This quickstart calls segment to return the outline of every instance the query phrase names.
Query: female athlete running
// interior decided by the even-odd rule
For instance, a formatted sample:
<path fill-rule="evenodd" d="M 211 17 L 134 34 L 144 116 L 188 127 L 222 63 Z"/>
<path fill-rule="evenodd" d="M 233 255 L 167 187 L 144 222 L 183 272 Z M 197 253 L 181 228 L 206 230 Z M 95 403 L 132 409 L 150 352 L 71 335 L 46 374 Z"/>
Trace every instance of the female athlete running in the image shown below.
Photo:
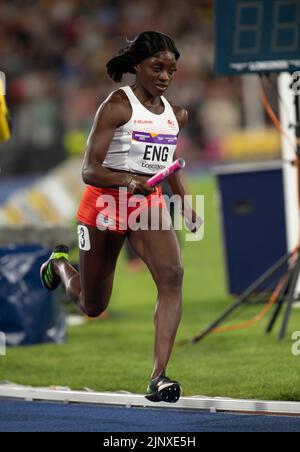
<path fill-rule="evenodd" d="M 166 377 L 165 372 L 173 346 L 182 311 L 182 288 L 183 270 L 178 242 L 173 228 L 162 228 L 162 221 L 171 221 L 160 189 L 154 190 L 147 185 L 147 179 L 170 164 L 176 157 L 176 144 L 179 131 L 187 122 L 187 110 L 170 104 L 163 95 L 172 81 L 180 55 L 171 38 L 158 32 L 150 31 L 141 33 L 130 45 L 107 63 L 107 74 L 116 82 L 120 82 L 124 73 L 135 73 L 135 83 L 116 90 L 104 101 L 97 112 L 88 142 L 81 175 L 86 185 L 78 213 L 78 224 L 80 259 L 80 273 L 76 271 L 68 262 L 68 247 L 58 246 L 41 269 L 42 284 L 49 290 L 55 290 L 61 281 L 67 294 L 85 314 L 91 317 L 99 316 L 107 307 L 111 295 L 116 264 L 126 237 L 150 270 L 158 292 L 155 316 L 154 366 L 146 395 L 147 400 L 156 401 L 177 402 L 182 391 L 179 383 Z M 137 195 L 146 196 L 139 209 L 140 215 L 145 208 L 150 214 L 154 208 L 159 212 L 161 221 L 158 230 L 129 228 L 128 213 L 134 212 L 135 208 L 129 206 L 125 215 L 123 201 L 119 197 L 119 187 L 126 188 L 125 205 Z M 183 198 L 186 193 L 178 173 L 167 178 L 173 193 Z M 185 213 L 198 229 L 202 222 L 190 207 Z M 105 201 L 108 195 L 116 201 L 116 209 L 105 210 Z"/>

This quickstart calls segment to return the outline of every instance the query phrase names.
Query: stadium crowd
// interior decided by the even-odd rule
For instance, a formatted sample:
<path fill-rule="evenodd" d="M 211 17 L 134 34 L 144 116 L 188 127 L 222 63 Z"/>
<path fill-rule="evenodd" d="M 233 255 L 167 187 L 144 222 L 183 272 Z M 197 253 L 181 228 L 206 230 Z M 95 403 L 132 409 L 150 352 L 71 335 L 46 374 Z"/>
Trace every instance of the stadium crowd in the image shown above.
<path fill-rule="evenodd" d="M 242 119 L 241 86 L 239 80 L 216 79 L 213 74 L 213 24 L 212 0 L 151 0 L 91 0 L 87 1 L 73 0 L 12 0 L 0 3 L 0 70 L 6 74 L 8 102 L 10 106 L 13 126 L 13 138 L 6 146 L 6 152 L 0 147 L 1 166 L 7 174 L 47 170 L 66 158 L 69 153 L 82 152 L 87 134 L 91 126 L 94 114 L 101 102 L 116 85 L 108 79 L 105 69 L 106 61 L 126 45 L 126 39 L 131 40 L 140 32 L 149 29 L 159 30 L 173 37 L 182 55 L 173 85 L 168 93 L 168 98 L 187 107 L 190 117 L 189 124 L 181 138 L 180 147 L 195 161 L 208 159 L 213 162 L 219 156 L 219 141 L 225 131 L 240 127 Z M 131 83 L 129 77 L 123 83 Z"/>

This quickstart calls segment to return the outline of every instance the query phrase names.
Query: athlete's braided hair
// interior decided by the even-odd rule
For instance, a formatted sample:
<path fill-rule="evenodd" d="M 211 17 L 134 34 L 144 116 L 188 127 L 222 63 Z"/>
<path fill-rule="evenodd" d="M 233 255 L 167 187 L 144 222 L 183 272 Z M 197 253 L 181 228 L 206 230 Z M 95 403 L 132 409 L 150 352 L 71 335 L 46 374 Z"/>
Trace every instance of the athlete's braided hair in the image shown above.
<path fill-rule="evenodd" d="M 138 35 L 136 39 L 130 43 L 130 45 L 120 51 L 118 55 L 113 58 L 106 64 L 107 72 L 110 78 L 116 82 L 121 82 L 123 74 L 128 73 L 135 74 L 134 66 L 144 60 L 162 51 L 169 51 L 174 53 L 176 60 L 179 60 L 180 55 L 172 38 L 164 34 L 154 31 L 147 31 Z"/>

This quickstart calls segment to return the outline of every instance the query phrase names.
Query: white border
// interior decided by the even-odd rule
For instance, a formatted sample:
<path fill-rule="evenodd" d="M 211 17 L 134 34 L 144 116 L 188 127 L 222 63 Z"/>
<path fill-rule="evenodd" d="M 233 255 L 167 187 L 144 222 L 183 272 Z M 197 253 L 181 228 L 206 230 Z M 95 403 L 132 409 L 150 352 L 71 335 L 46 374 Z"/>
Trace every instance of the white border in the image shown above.
<path fill-rule="evenodd" d="M 214 412 L 221 411 L 267 414 L 277 414 L 300 415 L 300 402 L 276 401 L 247 400 L 223 398 L 211 398 L 203 396 L 183 397 L 175 404 L 161 403 L 154 403 L 147 401 L 143 395 L 135 394 L 89 392 L 85 391 L 58 390 L 42 388 L 35 388 L 10 385 L 0 385 L 0 398 L 7 398 L 20 399 L 28 401 L 54 401 L 58 402 L 94 404 L 105 405 L 115 405 L 127 407 L 142 407 L 195 410 L 202 410 Z"/>

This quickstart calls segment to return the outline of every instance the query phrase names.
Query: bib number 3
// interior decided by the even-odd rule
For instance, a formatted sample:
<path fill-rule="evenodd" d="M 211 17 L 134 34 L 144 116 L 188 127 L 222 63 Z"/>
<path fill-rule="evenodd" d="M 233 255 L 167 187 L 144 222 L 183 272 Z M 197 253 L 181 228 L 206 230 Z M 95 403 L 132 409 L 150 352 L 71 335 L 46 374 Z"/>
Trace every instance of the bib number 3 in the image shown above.
<path fill-rule="evenodd" d="M 79 249 L 85 251 L 90 251 L 91 247 L 89 231 L 87 227 L 82 225 L 78 225 L 77 229 L 78 237 Z"/>

